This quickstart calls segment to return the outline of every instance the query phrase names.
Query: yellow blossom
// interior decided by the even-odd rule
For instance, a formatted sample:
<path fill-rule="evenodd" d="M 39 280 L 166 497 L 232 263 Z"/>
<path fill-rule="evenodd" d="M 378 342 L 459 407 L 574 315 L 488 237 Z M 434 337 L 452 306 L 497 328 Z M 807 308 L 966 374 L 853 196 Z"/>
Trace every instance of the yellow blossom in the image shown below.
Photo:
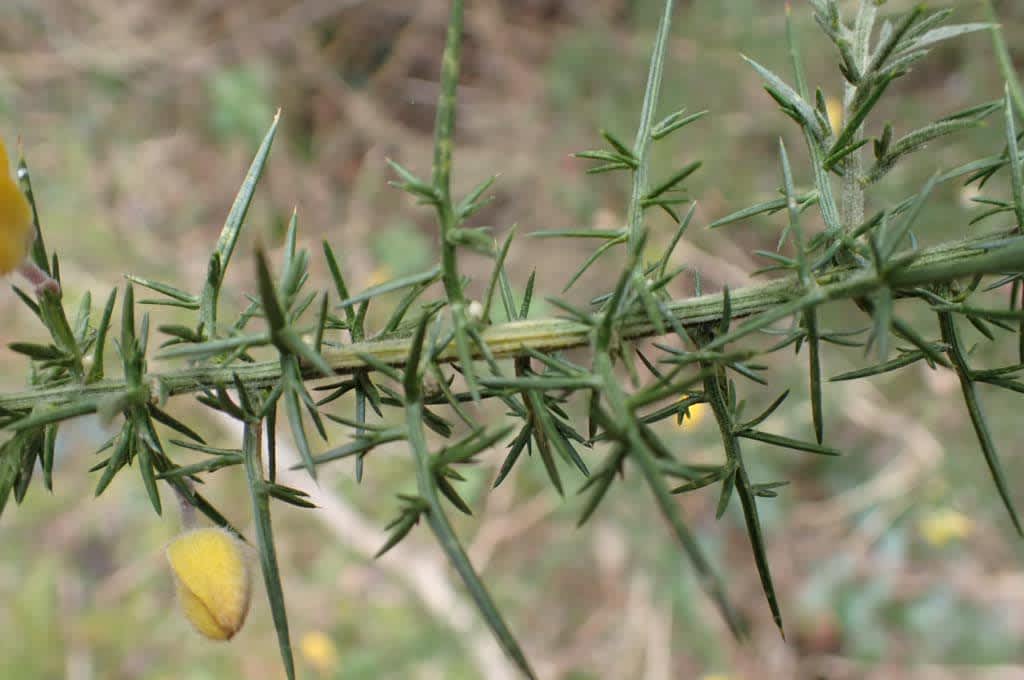
<path fill-rule="evenodd" d="M 927 543 L 936 547 L 942 547 L 954 541 L 961 540 L 970 535 L 973 524 L 970 518 L 953 509 L 943 509 L 931 513 L 921 519 L 918 523 L 918 531 Z"/>
<path fill-rule="evenodd" d="M 393 275 L 389 267 L 382 265 L 373 270 L 370 274 L 366 283 L 366 287 L 373 287 L 385 283 L 391 279 Z"/>
<path fill-rule="evenodd" d="M 307 663 L 321 674 L 326 675 L 332 672 L 337 666 L 339 662 L 339 656 L 337 648 L 330 636 L 321 631 L 312 631 L 307 633 L 301 638 L 299 647 L 302 656 Z"/>
<path fill-rule="evenodd" d="M 230 640 L 244 624 L 251 598 L 250 576 L 241 541 L 228 531 L 218 528 L 203 528 L 189 531 L 176 538 L 167 548 L 166 555 L 175 577 L 179 602 L 183 612 L 199 633 L 212 640 Z"/>

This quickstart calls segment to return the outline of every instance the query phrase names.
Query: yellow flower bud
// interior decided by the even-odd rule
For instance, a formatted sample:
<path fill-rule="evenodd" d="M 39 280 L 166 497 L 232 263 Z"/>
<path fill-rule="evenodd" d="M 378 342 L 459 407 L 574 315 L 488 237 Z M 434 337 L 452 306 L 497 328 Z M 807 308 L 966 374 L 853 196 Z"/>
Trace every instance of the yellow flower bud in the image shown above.
<path fill-rule="evenodd" d="M 843 103 L 838 99 L 834 97 L 826 97 L 826 107 L 828 120 L 835 134 L 838 135 L 842 127 L 843 121 Z"/>
<path fill-rule="evenodd" d="M 247 615 L 251 598 L 250 576 L 243 545 L 240 540 L 228 531 L 217 528 L 203 528 L 189 531 L 176 538 L 167 548 L 166 555 L 176 581 L 178 598 L 183 612 L 199 633 L 212 640 L 230 640 L 241 628 Z"/>
<path fill-rule="evenodd" d="M 19 267 L 27 256 L 35 234 L 30 205 L 13 177 L 9 172 L 9 161 L 6 148 L 0 140 L 0 276 L 7 275 Z"/>
<path fill-rule="evenodd" d="M 467 316 L 472 321 L 480 321 L 483 317 L 484 307 L 478 300 L 472 300 L 467 307 Z"/>

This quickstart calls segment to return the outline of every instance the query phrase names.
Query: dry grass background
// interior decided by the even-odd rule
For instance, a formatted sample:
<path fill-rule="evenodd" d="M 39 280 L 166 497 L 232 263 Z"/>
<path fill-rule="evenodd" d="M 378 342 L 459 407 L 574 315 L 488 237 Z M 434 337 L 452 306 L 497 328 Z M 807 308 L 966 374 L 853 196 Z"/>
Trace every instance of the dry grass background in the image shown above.
<path fill-rule="evenodd" d="M 728 576 L 733 595 L 756 624 L 750 645 L 734 645 L 694 584 L 643 490 L 627 481 L 585 530 L 573 530 L 577 499 L 562 501 L 543 485 L 541 471 L 526 469 L 499 491 L 486 492 L 502 451 L 473 479 L 476 520 L 459 525 L 543 678 L 668 680 L 674 678 L 987 679 L 1023 677 L 1024 581 L 1020 550 L 999 510 L 948 375 L 909 371 L 893 378 L 828 387 L 829 431 L 848 456 L 838 461 L 792 460 L 764 451 L 762 472 L 796 480 L 763 517 L 790 639 L 784 643 L 770 624 L 741 526 L 731 513 L 716 524 L 713 493 L 685 500 L 687 516 Z M 315 252 L 324 237 L 339 251 L 354 288 L 415 268 L 432 257 L 432 217 L 387 187 L 386 156 L 426 172 L 445 13 L 441 0 L 134 0 L 6 0 L 0 8 L 0 133 L 22 137 L 37 187 L 49 244 L 61 254 L 68 297 L 104 293 L 128 271 L 184 284 L 202 279 L 210 247 L 258 138 L 280 105 L 284 123 L 238 259 L 243 264 L 256 241 L 276 246 L 291 208 L 298 205 L 303 241 Z M 269 614 L 258 592 L 250 625 L 230 646 L 199 641 L 172 610 L 172 588 L 159 551 L 177 529 L 175 517 L 155 518 L 131 474 L 94 501 L 90 449 L 106 437 L 100 425 L 84 421 L 65 428 L 55 495 L 34 489 L 24 507 L 7 511 L 0 523 L 0 678 L 281 678 Z M 465 188 L 498 171 L 496 199 L 479 220 L 498 232 L 616 223 L 626 197 L 620 182 L 587 179 L 568 153 L 593 146 L 601 125 L 628 137 L 642 87 L 655 3 L 637 0 L 473 0 L 469 5 L 455 182 Z M 372 563 L 395 493 L 411 483 L 401 449 L 371 459 L 368 482 L 355 486 L 349 467 L 328 468 L 314 492 L 321 511 L 277 510 L 291 620 L 305 678 L 514 678 L 425 534 L 417 532 L 390 557 Z M 769 194 L 777 184 L 776 136 L 791 133 L 737 56 L 738 49 L 783 69 L 781 2 L 680 2 L 666 90 L 669 101 L 712 110 L 714 117 L 656 160 L 657 168 L 701 157 L 707 163 L 693 186 L 700 225 Z M 896 93 L 886 114 L 915 123 L 1000 94 L 987 38 L 976 36 L 939 52 Z M 748 253 L 776 234 L 769 219 L 723 235 L 697 230 L 677 255 L 714 285 L 744 283 L 757 264 Z M 555 292 L 586 253 L 579 244 L 521 239 L 509 258 L 517 282 L 536 267 L 540 291 Z M 879 198 L 901 196 L 937 165 L 951 165 L 994 150 L 999 131 L 981 131 L 927 153 L 920 170 L 896 176 Z M 1014 405 L 994 403 L 995 429 L 1014 481 L 1024 472 Z M 970 214 L 956 189 L 937 195 L 932 216 L 955 214 L 931 238 L 959 236 Z M 247 510 L 241 481 L 218 477 L 210 492 L 243 527 Z M 700 422 L 675 435 L 696 459 L 719 456 L 713 432 Z M 10 295 L 0 300 L 5 342 L 37 332 Z M 1013 2 L 1001 4 L 1012 46 L 1024 39 L 1024 10 Z M 806 432 L 806 411 L 796 400 L 774 423 L 779 431 Z M 928 540 L 927 521 L 959 516 L 950 541 Z M 582 300 L 608 285 L 599 269 L 574 294 Z M 252 286 L 245 265 L 234 270 L 235 306 Z M 785 358 L 773 367 L 799 392 L 800 369 Z M 828 60 L 813 58 L 812 82 L 835 83 Z M 20 385 L 22 370 L 6 351 L 4 385 Z M 862 359 L 842 354 L 829 358 L 829 374 L 841 373 Z M 207 428 L 232 442 L 230 424 L 209 421 Z M 976 3 L 961 2 L 959 19 L 979 17 Z M 808 13 L 797 3 L 802 32 L 813 35 Z M 821 42 L 809 36 L 807 54 L 823 54 Z"/>

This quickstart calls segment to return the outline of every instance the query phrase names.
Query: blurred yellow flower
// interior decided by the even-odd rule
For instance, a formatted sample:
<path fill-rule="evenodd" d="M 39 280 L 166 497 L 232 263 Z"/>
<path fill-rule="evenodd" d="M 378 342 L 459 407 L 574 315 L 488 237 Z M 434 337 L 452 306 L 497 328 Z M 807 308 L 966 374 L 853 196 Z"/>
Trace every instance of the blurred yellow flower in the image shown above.
<path fill-rule="evenodd" d="M 979 204 L 974 199 L 982 197 L 982 189 L 976 184 L 969 184 L 962 187 L 959 193 L 959 202 L 961 207 L 966 209 L 973 208 L 977 208 Z"/>
<path fill-rule="evenodd" d="M 689 406 L 688 410 L 689 415 L 678 421 L 678 426 L 682 429 L 687 430 L 696 427 L 707 415 L 709 408 L 708 404 L 704 403 L 700 403 Z"/>
<path fill-rule="evenodd" d="M 735 680 L 732 675 L 724 674 L 715 673 L 702 676 L 701 680 Z"/>
<path fill-rule="evenodd" d="M 185 532 L 169 544 L 166 555 L 176 581 L 178 598 L 183 612 L 199 633 L 212 640 L 230 640 L 241 628 L 247 615 L 251 598 L 251 587 L 249 571 L 241 541 L 228 531 L 218 528 L 203 528 Z"/>
<path fill-rule="evenodd" d="M 936 547 L 943 547 L 954 541 L 962 540 L 970 535 L 974 524 L 968 517 L 953 509 L 943 509 L 931 513 L 921 519 L 918 523 L 918 531 L 927 543 Z"/>
<path fill-rule="evenodd" d="M 393 275 L 389 267 L 383 265 L 378 267 L 371 272 L 365 285 L 367 288 L 379 285 L 385 283 L 393 278 Z"/>
<path fill-rule="evenodd" d="M 832 129 L 837 135 L 840 130 L 843 122 L 843 107 L 842 103 L 838 98 L 829 96 L 825 101 L 827 116 Z"/>
<path fill-rule="evenodd" d="M 331 672 L 339 665 L 339 654 L 336 646 L 331 638 L 325 633 L 321 631 L 313 631 L 303 635 L 299 646 L 301 655 L 306 662 L 321 674 L 325 675 Z"/>

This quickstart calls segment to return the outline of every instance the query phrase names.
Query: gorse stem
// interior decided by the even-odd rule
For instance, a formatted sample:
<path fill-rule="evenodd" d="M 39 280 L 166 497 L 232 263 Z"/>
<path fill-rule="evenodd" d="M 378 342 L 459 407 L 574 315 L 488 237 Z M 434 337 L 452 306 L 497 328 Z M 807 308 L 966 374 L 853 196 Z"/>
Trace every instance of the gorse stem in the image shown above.
<path fill-rule="evenodd" d="M 643 242 L 645 201 L 648 190 L 648 166 L 650 151 L 653 142 L 652 131 L 658 104 L 669 34 L 671 27 L 674 5 L 674 0 L 665 0 L 653 47 L 647 84 L 644 94 L 639 123 L 634 143 L 633 154 L 635 166 L 627 216 L 628 248 L 630 255 L 636 254 Z"/>
<path fill-rule="evenodd" d="M 856 147 L 844 160 L 843 167 L 840 209 L 843 226 L 846 231 L 852 231 L 864 221 L 865 211 L 865 196 L 863 184 L 862 149 Z M 871 57 L 870 44 L 877 12 L 876 4 L 868 0 L 860 1 L 860 7 L 852 32 L 852 49 L 853 63 L 859 73 L 865 74 Z M 864 88 L 858 84 L 847 82 L 844 87 L 843 108 L 843 122 L 850 125 L 864 97 Z M 852 134 L 848 136 L 848 141 L 853 147 L 862 141 L 864 133 L 864 122 L 854 123 Z"/>
<path fill-rule="evenodd" d="M 441 83 L 442 87 L 438 102 L 435 131 L 433 171 L 433 187 L 436 194 L 436 207 L 438 215 L 442 264 L 442 274 L 446 294 L 450 302 L 457 304 L 465 301 L 459 276 L 456 251 L 458 246 L 453 233 L 459 227 L 451 196 L 451 176 L 455 129 L 456 103 L 456 89 L 459 77 L 463 24 L 463 0 L 453 0 L 451 4 L 451 15 L 447 31 L 446 44 L 442 59 Z"/>
<path fill-rule="evenodd" d="M 826 303 L 861 296 L 886 285 L 876 278 L 850 267 L 839 267 L 815 276 L 821 291 L 805 299 L 793 299 L 799 291 L 799 279 L 796 275 L 730 291 L 733 320 L 756 316 L 756 323 L 729 342 L 772 325 L 797 310 L 818 307 Z M 1024 268 L 1024 242 L 1005 240 L 1015 235 L 1012 229 L 919 250 L 913 263 L 895 277 L 903 286 L 918 286 L 978 275 L 996 274 Z M 589 345 L 590 326 L 568 319 L 548 318 L 495 324 L 480 332 L 490 355 L 498 359 L 530 356 L 532 351 L 553 352 Z M 201 393 L 229 383 L 234 375 L 251 387 L 276 386 L 281 377 L 279 361 L 253 361 L 228 368 L 207 364 L 146 374 L 141 383 L 148 386 L 147 399 L 161 399 L 182 394 Z M 10 412 L 33 409 L 39 405 L 72 402 L 77 415 L 95 412 L 101 400 L 124 392 L 128 387 L 122 379 L 108 379 L 81 386 L 57 386 L 0 394 L 0 409 Z M 404 367 L 410 350 L 411 335 L 403 333 L 323 351 L 323 357 L 334 374 L 348 374 L 362 370 L 377 371 L 380 364 Z M 709 323 L 716 324 L 722 319 L 722 293 L 711 293 L 700 296 L 669 301 L 664 305 L 671 317 L 687 328 Z M 634 313 L 623 320 L 618 333 L 624 339 L 638 339 L 655 335 L 655 328 L 645 316 Z M 199 356 L 213 348 L 211 343 L 198 343 L 185 349 L 165 351 L 156 358 L 175 359 Z M 11 422 L 8 429 L 23 429 L 64 419 L 57 413 Z M 450 345 L 439 351 L 435 358 L 445 363 L 460 360 L 456 352 Z M 302 371 L 304 378 L 323 377 L 318 368 L 304 364 Z M 477 349 L 473 358 L 480 358 L 484 351 Z M 234 346 L 244 346 L 246 342 L 234 342 Z M 241 339 L 254 344 L 253 337 Z"/>

